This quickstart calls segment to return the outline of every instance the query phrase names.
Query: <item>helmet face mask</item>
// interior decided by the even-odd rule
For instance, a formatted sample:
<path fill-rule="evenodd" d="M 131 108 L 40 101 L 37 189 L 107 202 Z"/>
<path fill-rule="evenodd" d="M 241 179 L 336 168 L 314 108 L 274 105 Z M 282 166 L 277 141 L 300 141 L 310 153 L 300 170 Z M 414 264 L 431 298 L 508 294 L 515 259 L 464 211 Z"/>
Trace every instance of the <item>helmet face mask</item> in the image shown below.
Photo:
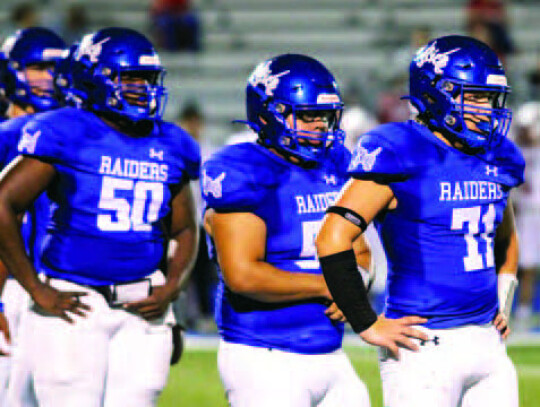
<path fill-rule="evenodd" d="M 286 157 L 292 157 L 304 164 L 315 164 L 323 160 L 330 149 L 344 142 L 344 133 L 340 128 L 341 115 L 343 104 L 333 75 L 317 60 L 301 55 L 285 54 L 259 64 L 249 78 L 246 93 L 247 122 L 253 130 L 259 134 L 259 142 L 266 147 L 274 149 Z"/>
<path fill-rule="evenodd" d="M 410 66 L 410 94 L 409 98 L 419 113 L 419 117 L 431 128 L 440 132 L 452 142 L 457 142 L 466 148 L 474 150 L 484 149 L 506 137 L 512 117 L 510 109 L 506 108 L 506 102 L 510 89 L 507 85 L 504 70 L 495 53 L 484 44 L 472 38 L 459 36 L 448 36 L 433 40 L 417 52 Z"/>
<path fill-rule="evenodd" d="M 36 112 L 43 111 L 59 107 L 59 103 L 54 90 L 53 80 L 55 67 L 63 58 L 65 45 L 63 40 L 53 32 L 44 28 L 34 27 L 20 30 L 6 39 L 3 45 L 0 60 L 0 87 L 4 95 L 13 102 L 24 107 L 31 105 Z"/>
<path fill-rule="evenodd" d="M 141 34 L 131 29 L 117 28 L 107 28 L 85 36 L 75 53 L 73 67 L 73 86 L 85 103 L 91 110 L 108 113 L 113 113 L 134 122 L 141 120 L 160 119 L 163 114 L 166 102 L 166 92 L 163 82 L 165 71 L 161 65 L 158 55 L 150 42 Z"/>

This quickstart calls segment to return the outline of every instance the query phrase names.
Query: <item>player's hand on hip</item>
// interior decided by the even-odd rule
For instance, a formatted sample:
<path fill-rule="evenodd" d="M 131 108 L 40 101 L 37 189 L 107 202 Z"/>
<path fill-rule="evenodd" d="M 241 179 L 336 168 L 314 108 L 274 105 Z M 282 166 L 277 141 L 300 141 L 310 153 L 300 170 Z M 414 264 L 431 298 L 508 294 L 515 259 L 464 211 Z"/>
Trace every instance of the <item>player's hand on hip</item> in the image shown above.
<path fill-rule="evenodd" d="M 137 313 L 147 320 L 152 320 L 161 317 L 166 312 L 169 305 L 177 292 L 166 285 L 161 286 L 153 286 L 151 295 L 144 299 L 139 301 L 124 304 L 124 308 L 129 311 Z"/>
<path fill-rule="evenodd" d="M 506 339 L 509 335 L 511 331 L 511 330 L 509 326 L 508 321 L 504 313 L 499 312 L 493 321 L 493 323 L 496 328 L 501 335 L 503 339 Z"/>
<path fill-rule="evenodd" d="M 327 308 L 324 313 L 329 318 L 333 321 L 346 322 L 346 318 L 342 312 L 335 303 L 336 302 L 332 302 Z"/>
<path fill-rule="evenodd" d="M 427 319 L 416 316 L 408 316 L 398 319 L 389 319 L 381 314 L 372 326 L 359 334 L 362 339 L 371 344 L 382 347 L 387 348 L 396 359 L 399 359 L 399 347 L 403 347 L 414 351 L 418 351 L 418 346 L 413 340 L 413 338 L 419 339 L 428 340 L 428 336 L 423 332 L 411 326 L 427 322 Z"/>
<path fill-rule="evenodd" d="M 40 284 L 35 288 L 31 294 L 33 300 L 40 309 L 46 313 L 60 317 L 70 323 L 73 323 L 73 318 L 67 313 L 69 312 L 84 317 L 86 316 L 86 312 L 91 310 L 90 306 L 80 301 L 80 297 L 86 296 L 88 293 L 81 291 L 60 291 L 46 284 Z"/>
<path fill-rule="evenodd" d="M 0 313 L 0 356 L 10 355 L 11 345 L 11 340 L 9 326 L 8 321 L 4 313 Z"/>

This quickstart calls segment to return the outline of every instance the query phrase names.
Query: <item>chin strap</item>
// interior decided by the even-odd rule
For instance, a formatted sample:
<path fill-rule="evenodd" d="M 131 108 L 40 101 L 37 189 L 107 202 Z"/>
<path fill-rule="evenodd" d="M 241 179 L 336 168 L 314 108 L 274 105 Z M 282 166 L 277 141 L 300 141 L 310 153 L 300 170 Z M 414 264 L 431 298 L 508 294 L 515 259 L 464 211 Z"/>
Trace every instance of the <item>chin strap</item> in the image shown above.
<path fill-rule="evenodd" d="M 518 281 L 514 273 L 499 273 L 498 276 L 498 293 L 499 311 L 504 314 L 507 320 L 509 320 L 513 302 L 515 291 L 518 285 Z"/>

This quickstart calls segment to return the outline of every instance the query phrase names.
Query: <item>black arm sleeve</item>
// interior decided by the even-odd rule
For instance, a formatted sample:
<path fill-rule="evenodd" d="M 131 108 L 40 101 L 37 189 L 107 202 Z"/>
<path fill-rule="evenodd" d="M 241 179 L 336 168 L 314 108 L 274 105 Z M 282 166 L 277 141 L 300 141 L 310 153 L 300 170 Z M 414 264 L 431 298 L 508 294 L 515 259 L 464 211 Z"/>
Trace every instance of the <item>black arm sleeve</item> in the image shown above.
<path fill-rule="evenodd" d="M 335 302 L 341 310 L 356 333 L 361 333 L 375 323 L 377 319 L 377 315 L 370 305 L 362 278 L 358 270 L 353 249 L 326 256 L 319 258 L 325 280 Z"/>

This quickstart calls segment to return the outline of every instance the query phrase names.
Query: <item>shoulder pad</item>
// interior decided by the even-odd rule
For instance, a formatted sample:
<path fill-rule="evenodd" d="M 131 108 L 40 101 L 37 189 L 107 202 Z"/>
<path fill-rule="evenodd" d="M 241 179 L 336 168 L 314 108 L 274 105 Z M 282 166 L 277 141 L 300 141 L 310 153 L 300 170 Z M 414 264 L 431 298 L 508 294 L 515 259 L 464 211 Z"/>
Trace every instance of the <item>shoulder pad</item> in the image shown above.
<path fill-rule="evenodd" d="M 184 129 L 172 123 L 166 122 L 159 122 L 159 126 L 165 135 L 175 141 L 175 145 L 178 146 L 176 154 L 178 154 L 179 160 L 178 164 L 182 166 L 186 174 L 191 180 L 195 180 L 199 178 L 201 159 L 200 149 L 199 145 L 194 138 L 189 135 Z"/>
<path fill-rule="evenodd" d="M 204 163 L 202 168 L 201 183 L 201 191 L 208 207 L 227 212 L 254 212 L 264 200 L 266 194 L 271 187 L 277 185 L 280 177 L 287 168 L 280 165 L 259 150 L 263 148 L 252 143 L 244 143 L 225 147 Z"/>
<path fill-rule="evenodd" d="M 341 177 L 344 183 L 348 177 L 347 169 L 351 160 L 351 153 L 347 148 L 342 145 L 332 149 L 331 148 L 328 162 L 323 165 L 328 168 L 328 167 L 340 177 Z"/>
<path fill-rule="evenodd" d="M 499 168 L 498 173 L 498 181 L 512 188 L 520 185 L 524 182 L 525 160 L 521 151 L 514 142 L 506 138 L 504 138 L 496 147 L 485 154 L 485 160 L 490 164 Z"/>
<path fill-rule="evenodd" d="M 31 118 L 31 115 L 26 115 L 24 116 L 20 116 L 16 118 L 10 119 L 0 123 L 0 168 L 2 168 L 8 164 L 11 160 L 17 156 L 18 152 L 17 147 L 22 129 Z"/>
<path fill-rule="evenodd" d="M 67 126 L 54 125 L 58 123 L 64 123 L 60 111 L 52 111 L 33 116 L 31 120 L 23 127 L 18 145 L 18 153 L 26 155 L 40 157 L 52 161 L 63 160 L 64 145 L 66 140 L 63 133 Z"/>
<path fill-rule="evenodd" d="M 382 182 L 392 182 L 403 181 L 419 171 L 423 167 L 436 164 L 437 160 L 441 159 L 442 153 L 430 139 L 431 135 L 427 136 L 429 130 L 413 121 L 408 121 L 401 123 L 390 123 L 379 126 L 361 137 L 354 151 L 348 170 L 349 175 L 356 178 L 376 180 Z"/>

